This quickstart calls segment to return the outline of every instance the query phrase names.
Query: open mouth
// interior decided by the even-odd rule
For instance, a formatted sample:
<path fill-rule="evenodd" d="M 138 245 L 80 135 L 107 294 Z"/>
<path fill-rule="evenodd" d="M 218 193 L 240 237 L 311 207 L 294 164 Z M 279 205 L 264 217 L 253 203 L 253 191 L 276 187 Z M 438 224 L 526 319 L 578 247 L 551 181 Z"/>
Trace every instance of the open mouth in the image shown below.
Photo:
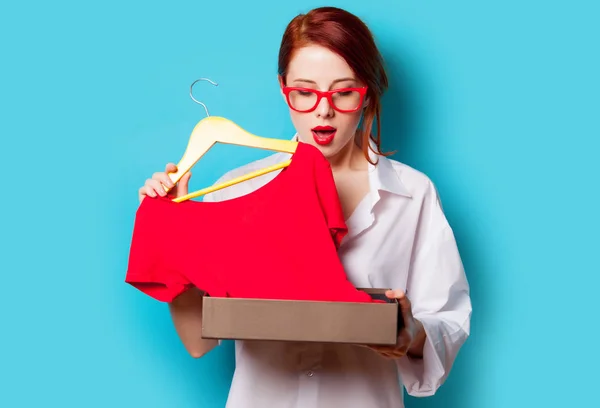
<path fill-rule="evenodd" d="M 312 130 L 313 137 L 316 143 L 320 145 L 326 145 L 332 142 L 336 133 L 336 129 L 330 126 L 318 126 L 310 130 Z"/>

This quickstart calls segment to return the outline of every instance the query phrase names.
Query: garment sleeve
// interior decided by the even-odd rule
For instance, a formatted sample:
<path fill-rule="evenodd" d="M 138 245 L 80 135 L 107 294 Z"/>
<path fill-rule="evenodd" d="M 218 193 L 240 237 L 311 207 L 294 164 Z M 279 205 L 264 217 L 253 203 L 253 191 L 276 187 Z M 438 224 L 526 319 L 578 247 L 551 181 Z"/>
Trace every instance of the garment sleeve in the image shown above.
<path fill-rule="evenodd" d="M 406 291 L 408 297 L 411 302 L 414 317 L 422 322 L 427 336 L 422 360 L 406 356 L 397 360 L 397 366 L 404 385 L 409 395 L 416 396 L 432 396 L 446 379 L 461 347 L 468 337 L 470 332 L 471 304 L 470 291 L 453 232 L 444 215 L 436 189 L 430 181 L 429 190 L 424 201 Z"/>
<path fill-rule="evenodd" d="M 322 212 L 336 247 L 339 248 L 342 240 L 348 232 L 348 230 L 343 213 L 343 211 L 329 162 L 323 157 L 319 155 L 317 162 L 315 174 L 315 181 L 316 189 Z"/>
<path fill-rule="evenodd" d="M 217 190 L 203 196 L 202 200 L 205 202 L 217 202 L 222 200 L 221 193 L 222 190 Z M 227 177 L 227 175 L 225 175 L 215 182 L 215 184 L 221 183 L 225 181 Z M 217 345 L 220 346 L 223 344 L 223 339 L 217 339 Z"/>
<path fill-rule="evenodd" d="M 179 236 L 177 230 L 178 222 L 174 211 L 165 211 L 164 198 L 155 198 L 145 197 L 137 210 L 134 225 L 129 254 L 128 265 L 125 281 L 147 295 L 162 302 L 169 302 L 194 285 L 181 273 L 181 258 L 177 256 L 178 244 L 175 238 Z"/>

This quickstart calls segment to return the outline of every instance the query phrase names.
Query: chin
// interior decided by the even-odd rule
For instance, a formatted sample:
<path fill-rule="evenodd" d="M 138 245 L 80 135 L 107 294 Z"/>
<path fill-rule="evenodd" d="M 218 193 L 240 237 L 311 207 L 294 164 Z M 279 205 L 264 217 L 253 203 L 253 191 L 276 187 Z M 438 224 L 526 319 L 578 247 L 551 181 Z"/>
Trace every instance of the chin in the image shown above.
<path fill-rule="evenodd" d="M 315 147 L 326 157 L 330 157 L 334 155 L 339 151 L 339 147 L 336 143 L 332 142 L 331 144 L 325 145 L 321 145 L 315 142 L 311 136 L 309 139 L 304 138 L 300 137 L 299 140 L 307 144 L 309 144 Z"/>
<path fill-rule="evenodd" d="M 324 145 L 326 146 L 315 144 L 313 141 L 313 145 L 314 145 L 320 150 L 323 155 L 327 158 L 333 157 L 340 152 L 341 148 L 340 146 L 337 146 L 333 144 L 329 145 Z"/>
<path fill-rule="evenodd" d="M 309 133 L 309 136 L 298 135 L 300 141 L 311 145 L 315 147 L 327 158 L 332 157 L 339 153 L 350 140 L 343 141 L 342 138 L 336 138 L 328 144 L 320 144 L 316 142 L 312 136 L 312 133 Z"/>

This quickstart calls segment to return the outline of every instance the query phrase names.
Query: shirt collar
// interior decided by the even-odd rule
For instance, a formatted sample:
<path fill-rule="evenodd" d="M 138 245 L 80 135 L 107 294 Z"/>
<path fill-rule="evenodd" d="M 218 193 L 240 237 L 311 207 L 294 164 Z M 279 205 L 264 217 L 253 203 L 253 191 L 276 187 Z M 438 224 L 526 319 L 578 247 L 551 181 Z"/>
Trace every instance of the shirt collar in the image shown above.
<path fill-rule="evenodd" d="M 372 161 L 376 161 L 376 165 L 369 163 L 368 164 L 370 186 L 380 191 L 386 191 L 395 194 L 411 198 L 412 197 L 408 190 L 402 181 L 398 173 L 394 167 L 390 159 L 384 156 L 378 156 L 371 150 L 368 151 Z M 296 132 L 291 140 L 295 141 L 299 141 L 297 134 Z M 371 147 L 375 147 L 371 140 Z"/>
<path fill-rule="evenodd" d="M 375 156 L 373 152 L 369 151 L 371 158 L 375 158 L 378 161 L 376 165 L 369 163 L 369 179 L 373 187 L 381 191 L 385 191 L 410 198 L 412 197 L 408 190 L 402 181 L 397 171 L 394 167 L 390 159 L 384 156 Z"/>

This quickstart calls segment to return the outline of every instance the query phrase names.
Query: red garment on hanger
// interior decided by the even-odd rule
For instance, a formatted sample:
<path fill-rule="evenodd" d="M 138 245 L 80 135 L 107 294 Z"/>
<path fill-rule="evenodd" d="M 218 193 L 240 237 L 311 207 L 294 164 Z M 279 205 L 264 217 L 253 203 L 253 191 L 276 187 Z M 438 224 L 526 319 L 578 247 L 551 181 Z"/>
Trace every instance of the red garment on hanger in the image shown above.
<path fill-rule="evenodd" d="M 190 200 L 178 203 L 167 197 L 144 198 L 136 213 L 126 278 L 126 282 L 155 299 L 168 302 L 194 285 L 211 296 L 271 299 L 363 302 L 375 302 L 368 294 L 355 288 L 347 278 L 337 252 L 339 245 L 347 230 L 329 162 L 315 146 L 300 142 L 290 164 L 265 185 L 246 195 L 220 202 L 203 202 Z"/>

